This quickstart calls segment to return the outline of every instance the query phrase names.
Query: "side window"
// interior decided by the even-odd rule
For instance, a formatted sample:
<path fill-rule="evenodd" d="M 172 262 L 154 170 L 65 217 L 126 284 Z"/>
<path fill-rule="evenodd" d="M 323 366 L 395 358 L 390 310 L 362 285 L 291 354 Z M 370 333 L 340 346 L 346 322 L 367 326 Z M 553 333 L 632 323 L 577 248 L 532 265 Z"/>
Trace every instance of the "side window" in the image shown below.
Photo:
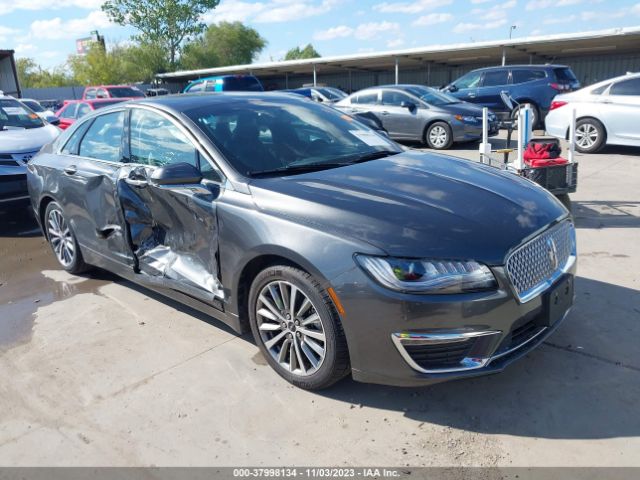
<path fill-rule="evenodd" d="M 370 92 L 364 92 L 358 95 L 353 100 L 352 98 L 352 103 L 361 104 L 376 104 L 378 97 L 378 91 L 372 91 L 374 92 L 368 91 Z"/>
<path fill-rule="evenodd" d="M 198 160 L 197 151 L 189 140 L 176 125 L 164 117 L 154 112 L 138 108 L 132 111 L 130 125 L 130 146 L 131 162 L 154 166 L 161 166 L 173 163 L 188 163 L 198 168 Z"/>
<path fill-rule="evenodd" d="M 624 80 L 613 84 L 609 92 L 609 95 L 639 96 L 640 96 L 640 78 L 632 78 L 634 79 Z"/>
<path fill-rule="evenodd" d="M 91 122 L 88 121 L 79 126 L 67 141 L 63 148 L 61 149 L 61 153 L 71 155 L 77 155 L 78 153 L 80 143 Z"/>
<path fill-rule="evenodd" d="M 412 102 L 411 98 L 405 94 L 400 92 L 386 90 L 382 90 L 382 104 L 392 106 L 400 106 L 402 102 Z"/>
<path fill-rule="evenodd" d="M 77 104 L 75 103 L 71 103 L 64 107 L 60 114 L 61 119 L 62 118 L 67 118 L 72 119 L 76 118 L 76 114 Z"/>
<path fill-rule="evenodd" d="M 95 99 L 96 97 L 96 90 L 94 89 L 88 89 L 85 94 L 85 98 L 88 99 Z"/>
<path fill-rule="evenodd" d="M 222 182 L 222 176 L 218 170 L 212 166 L 212 164 L 200 155 L 198 153 L 199 163 L 199 167 L 202 175 L 204 179 L 210 180 L 216 182 Z"/>
<path fill-rule="evenodd" d="M 453 83 L 459 89 L 474 88 L 479 85 L 481 76 L 481 72 L 471 72 L 462 77 L 458 80 Z"/>
<path fill-rule="evenodd" d="M 541 79 L 545 78 L 546 76 L 545 72 L 541 70 L 536 70 L 518 69 L 512 71 L 512 80 L 513 84 L 519 84 Z"/>
<path fill-rule="evenodd" d="M 195 84 L 194 84 L 189 88 L 187 92 L 189 93 L 194 92 L 200 92 L 204 90 L 204 82 L 200 82 Z"/>
<path fill-rule="evenodd" d="M 125 112 L 123 111 L 106 114 L 96 117 L 84 136 L 79 147 L 79 155 L 82 156 L 102 160 L 117 162 L 121 161 L 121 147 Z"/>
<path fill-rule="evenodd" d="M 495 70 L 491 71 L 485 71 L 482 86 L 485 87 L 507 85 L 508 83 L 509 72 L 506 70 Z"/>
<path fill-rule="evenodd" d="M 102 89 L 98 89 L 96 94 L 97 98 L 109 98 L 109 96 L 107 90 L 100 88 Z"/>
<path fill-rule="evenodd" d="M 211 81 L 207 81 L 205 82 L 204 83 L 204 91 L 208 92 L 212 92 L 216 91 L 215 88 L 215 83 Z"/>
<path fill-rule="evenodd" d="M 612 84 L 610 83 L 606 83 L 606 84 L 599 86 L 601 87 L 594 88 L 591 92 L 591 94 L 596 95 L 600 95 Z"/>
<path fill-rule="evenodd" d="M 76 116 L 78 118 L 80 118 L 89 113 L 92 111 L 89 105 L 82 103 L 84 104 L 78 104 Z"/>

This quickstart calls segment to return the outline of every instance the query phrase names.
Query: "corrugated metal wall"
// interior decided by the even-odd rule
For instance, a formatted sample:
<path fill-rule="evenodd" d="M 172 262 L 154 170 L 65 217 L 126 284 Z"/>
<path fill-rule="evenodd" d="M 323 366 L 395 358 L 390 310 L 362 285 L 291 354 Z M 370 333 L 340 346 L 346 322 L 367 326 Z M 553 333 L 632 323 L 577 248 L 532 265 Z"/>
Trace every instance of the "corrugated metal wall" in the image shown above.
<path fill-rule="evenodd" d="M 81 86 L 71 86 L 67 87 L 32 88 L 22 88 L 22 98 L 30 98 L 38 100 L 70 100 L 79 99 L 82 97 L 85 87 Z M 144 92 L 149 88 L 151 88 L 151 84 L 138 84 L 137 87 Z"/>
<path fill-rule="evenodd" d="M 588 85 L 632 71 L 636 72 L 640 71 L 640 53 L 635 55 L 559 56 L 553 59 L 553 63 L 562 64 L 570 66 L 580 81 L 582 85 Z M 493 65 L 477 63 L 454 67 L 449 67 L 438 65 L 425 66 L 421 68 L 399 66 L 399 83 L 407 83 L 427 85 L 437 87 L 445 85 L 471 70 Z M 371 86 L 395 83 L 395 70 L 375 72 L 348 71 L 338 74 L 327 74 L 323 75 L 321 67 L 317 69 L 317 83 L 341 88 L 345 91 L 354 91 Z M 285 75 L 280 76 L 270 76 L 260 78 L 268 90 L 286 88 Z M 313 75 L 288 75 L 288 88 L 296 88 L 313 82 Z"/>

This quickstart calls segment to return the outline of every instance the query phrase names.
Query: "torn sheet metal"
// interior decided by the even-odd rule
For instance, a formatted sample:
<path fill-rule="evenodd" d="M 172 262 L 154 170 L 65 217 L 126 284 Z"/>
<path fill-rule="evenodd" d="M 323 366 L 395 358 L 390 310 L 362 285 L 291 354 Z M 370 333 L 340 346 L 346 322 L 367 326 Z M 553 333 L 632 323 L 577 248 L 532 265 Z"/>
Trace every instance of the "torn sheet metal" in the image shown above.
<path fill-rule="evenodd" d="M 141 274 L 153 277 L 154 285 L 161 278 L 165 287 L 178 290 L 206 301 L 224 298 L 223 288 L 219 278 L 218 251 L 218 230 L 215 199 L 219 193 L 219 187 L 212 185 L 209 190 L 200 189 L 196 192 L 177 186 L 173 188 L 156 186 L 142 182 L 138 185 L 133 182 L 128 183 L 126 179 L 146 180 L 148 172 L 142 166 L 135 169 L 125 169 L 118 183 L 118 192 L 138 269 Z"/>

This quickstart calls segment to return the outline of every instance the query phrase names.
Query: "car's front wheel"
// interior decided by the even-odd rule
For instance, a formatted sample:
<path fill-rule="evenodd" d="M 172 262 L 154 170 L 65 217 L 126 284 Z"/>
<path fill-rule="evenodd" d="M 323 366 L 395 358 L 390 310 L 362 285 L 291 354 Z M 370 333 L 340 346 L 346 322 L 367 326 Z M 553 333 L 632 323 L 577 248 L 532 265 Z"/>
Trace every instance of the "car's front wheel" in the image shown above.
<path fill-rule="evenodd" d="M 451 128 L 446 122 L 435 122 L 428 127 L 425 133 L 425 142 L 430 148 L 440 150 L 446 149 L 450 148 L 453 143 L 453 136 Z"/>
<path fill-rule="evenodd" d="M 605 129 L 601 122 L 592 118 L 585 118 L 577 121 L 575 129 L 575 143 L 577 151 L 583 153 L 595 153 L 605 144 Z"/>
<path fill-rule="evenodd" d="M 299 269 L 288 266 L 272 266 L 259 273 L 253 282 L 249 295 L 249 317 L 251 329 L 255 340 L 267 361 L 276 372 L 292 384 L 305 389 L 314 390 L 328 387 L 348 374 L 350 370 L 349 359 L 346 340 L 338 314 L 329 294 L 317 281 L 313 276 Z"/>
<path fill-rule="evenodd" d="M 84 261 L 77 241 L 71 226 L 68 221 L 60 205 L 56 202 L 50 202 L 45 211 L 44 220 L 47 239 L 60 265 L 67 271 L 74 274 L 82 273 L 90 268 Z"/>

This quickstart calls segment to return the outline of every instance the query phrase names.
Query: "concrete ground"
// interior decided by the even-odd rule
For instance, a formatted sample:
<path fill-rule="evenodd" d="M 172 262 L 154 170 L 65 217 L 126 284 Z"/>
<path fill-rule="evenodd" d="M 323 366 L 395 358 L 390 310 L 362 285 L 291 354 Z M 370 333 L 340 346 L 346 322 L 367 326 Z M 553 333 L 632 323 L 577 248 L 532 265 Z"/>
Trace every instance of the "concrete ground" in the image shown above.
<path fill-rule="evenodd" d="M 580 156 L 579 189 L 572 197 L 578 231 L 579 263 L 576 306 L 563 325 L 545 344 L 499 375 L 417 389 L 402 389 L 354 383 L 349 377 L 328 391 L 312 393 L 290 387 L 268 367 L 249 337 L 240 338 L 210 319 L 106 273 L 74 278 L 57 268 L 51 253 L 24 210 L 0 214 L 0 466 L 31 465 L 139 466 L 160 465 L 240 465 L 533 466 L 640 466 L 640 343 L 640 149 L 611 148 L 599 155 Z M 455 149 L 449 153 L 476 160 L 476 144 Z"/>

